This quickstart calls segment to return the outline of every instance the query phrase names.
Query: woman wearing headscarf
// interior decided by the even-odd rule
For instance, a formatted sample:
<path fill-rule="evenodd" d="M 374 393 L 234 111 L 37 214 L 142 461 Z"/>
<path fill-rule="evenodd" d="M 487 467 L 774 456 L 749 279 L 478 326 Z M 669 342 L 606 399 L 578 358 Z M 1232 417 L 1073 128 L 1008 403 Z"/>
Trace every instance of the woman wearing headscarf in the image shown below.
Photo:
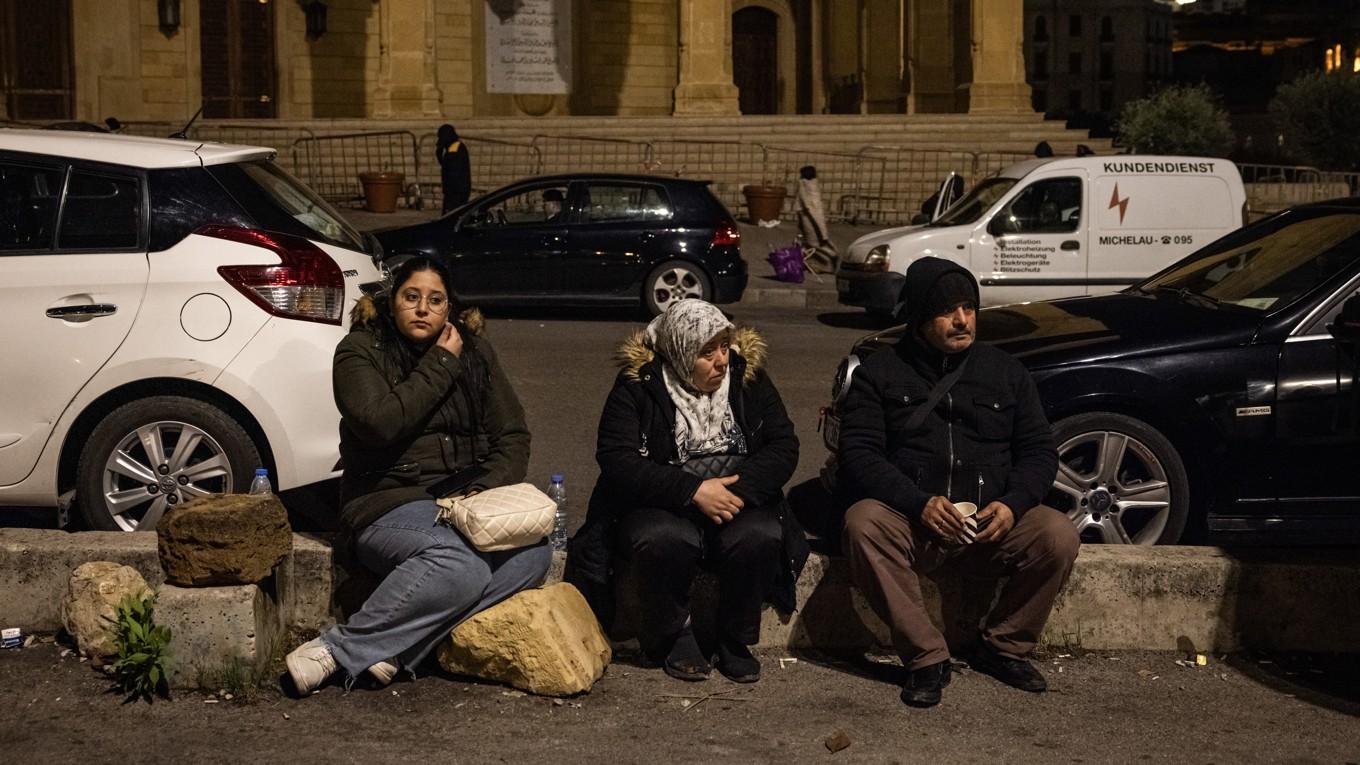
<path fill-rule="evenodd" d="M 436 157 L 441 169 L 441 180 L 443 195 L 443 212 L 446 213 L 466 203 L 471 195 L 471 181 L 470 160 L 467 146 L 459 137 L 454 126 L 447 123 L 439 127 L 436 137 Z"/>
<path fill-rule="evenodd" d="M 768 600 L 786 612 L 793 609 L 793 585 L 807 555 L 806 540 L 787 509 L 782 489 L 797 465 L 798 441 L 779 395 L 764 368 L 766 345 L 754 330 L 734 327 L 716 306 L 695 298 L 676 302 L 622 345 L 617 357 L 622 367 L 605 405 L 598 432 L 597 459 L 602 472 L 591 499 L 587 522 L 571 543 L 568 578 L 582 588 L 607 624 L 611 615 L 608 596 L 611 552 L 630 562 L 641 605 L 639 636 L 644 651 L 672 677 L 700 681 L 710 674 L 709 654 L 700 649 L 689 620 L 689 589 L 702 564 L 719 578 L 716 645 L 717 669 L 734 682 L 755 682 L 761 666 L 748 648 L 758 640 L 762 603 Z"/>

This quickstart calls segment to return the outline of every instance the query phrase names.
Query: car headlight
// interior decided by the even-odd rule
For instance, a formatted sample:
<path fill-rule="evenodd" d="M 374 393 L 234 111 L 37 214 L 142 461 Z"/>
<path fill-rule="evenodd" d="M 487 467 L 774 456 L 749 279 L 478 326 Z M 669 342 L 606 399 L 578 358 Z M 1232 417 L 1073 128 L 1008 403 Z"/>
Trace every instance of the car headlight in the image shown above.
<path fill-rule="evenodd" d="M 887 271 L 889 267 L 890 255 L 890 250 L 888 244 L 882 244 L 872 248 L 867 255 L 863 265 L 864 270 L 869 271 Z"/>

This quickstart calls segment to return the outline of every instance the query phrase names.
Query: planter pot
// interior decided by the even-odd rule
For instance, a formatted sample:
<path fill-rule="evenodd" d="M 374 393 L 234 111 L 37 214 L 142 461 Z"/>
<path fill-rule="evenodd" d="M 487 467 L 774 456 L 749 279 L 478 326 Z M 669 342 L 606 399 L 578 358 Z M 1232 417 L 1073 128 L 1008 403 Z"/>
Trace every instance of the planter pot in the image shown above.
<path fill-rule="evenodd" d="M 746 198 L 749 215 L 752 222 L 757 223 L 764 221 L 780 221 L 783 203 L 787 195 L 786 189 L 781 186 L 759 185 L 746 185 L 742 190 Z"/>
<path fill-rule="evenodd" d="M 395 211 L 404 183 L 404 174 L 396 172 L 365 172 L 358 174 L 364 190 L 365 210 L 377 213 L 391 213 Z"/>

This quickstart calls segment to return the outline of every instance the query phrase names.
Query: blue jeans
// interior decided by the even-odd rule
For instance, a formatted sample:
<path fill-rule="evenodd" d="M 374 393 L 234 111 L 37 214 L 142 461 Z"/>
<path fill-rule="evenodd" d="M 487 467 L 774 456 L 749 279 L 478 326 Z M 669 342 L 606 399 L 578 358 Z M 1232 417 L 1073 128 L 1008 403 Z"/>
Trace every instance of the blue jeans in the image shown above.
<path fill-rule="evenodd" d="M 524 589 L 540 585 L 550 567 L 552 552 L 546 541 L 530 547 L 491 553 L 477 551 L 455 529 L 434 522 L 439 508 L 433 500 L 421 500 L 397 507 L 356 535 L 356 558 L 365 568 L 384 577 L 380 585 L 346 624 L 335 626 L 320 636 L 340 666 L 355 678 L 377 662 L 396 658 L 411 671 L 462 621 Z"/>

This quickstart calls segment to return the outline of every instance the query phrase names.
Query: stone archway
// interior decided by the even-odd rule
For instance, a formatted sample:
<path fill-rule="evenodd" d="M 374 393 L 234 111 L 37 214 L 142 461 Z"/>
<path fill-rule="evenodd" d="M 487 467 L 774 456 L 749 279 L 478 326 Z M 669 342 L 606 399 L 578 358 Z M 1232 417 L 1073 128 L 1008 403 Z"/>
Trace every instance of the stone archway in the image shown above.
<path fill-rule="evenodd" d="M 789 0 L 733 0 L 733 76 L 738 88 L 747 83 L 747 92 L 741 96 L 742 112 L 746 114 L 774 113 L 789 114 L 795 112 L 797 101 L 797 27 L 792 6 Z M 758 97 L 749 91 L 753 85 L 762 90 Z"/>

